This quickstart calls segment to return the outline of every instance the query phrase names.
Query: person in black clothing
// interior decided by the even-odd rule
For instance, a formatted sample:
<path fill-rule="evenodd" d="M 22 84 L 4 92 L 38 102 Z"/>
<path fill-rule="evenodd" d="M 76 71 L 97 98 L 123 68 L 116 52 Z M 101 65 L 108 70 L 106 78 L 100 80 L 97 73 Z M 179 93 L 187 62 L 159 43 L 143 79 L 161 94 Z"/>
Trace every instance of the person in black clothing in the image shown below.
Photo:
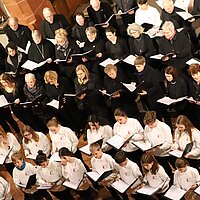
<path fill-rule="evenodd" d="M 81 64 L 77 66 L 76 71 L 77 77 L 74 81 L 75 85 L 75 90 L 76 94 L 82 92 L 80 95 L 76 96 L 76 100 L 78 107 L 78 109 L 83 113 L 84 117 L 86 120 L 89 115 L 94 114 L 98 115 L 99 117 L 103 117 L 109 120 L 109 116 L 108 109 L 103 98 L 103 97 L 99 91 L 102 87 L 102 85 L 99 79 L 95 74 L 91 73 L 87 70 L 86 66 L 82 64 Z"/>
<path fill-rule="evenodd" d="M 194 19 L 184 20 L 181 16 L 176 13 L 179 12 L 184 12 L 184 10 L 180 8 L 175 7 L 173 1 L 174 0 L 165 0 L 163 6 L 163 8 L 161 14 L 161 19 L 163 24 L 166 21 L 171 21 L 174 25 L 176 29 L 183 28 L 184 28 L 183 31 L 184 32 L 188 35 L 191 41 L 191 43 L 194 49 L 194 51 L 197 51 L 199 48 L 198 42 L 194 28 L 192 27 L 192 23 L 190 23 L 194 21 Z"/>
<path fill-rule="evenodd" d="M 38 117 L 34 115 L 31 107 L 25 107 L 22 105 L 19 104 L 25 102 L 25 96 L 23 90 L 23 83 L 21 82 L 15 82 L 11 77 L 11 76 L 4 73 L 0 75 L 1 89 L 2 92 L 9 103 L 15 103 L 11 105 L 11 109 L 17 118 L 22 122 L 30 126 L 36 130 L 39 131 L 43 131 L 45 126 L 42 122 Z"/>
<path fill-rule="evenodd" d="M 133 24 L 129 24 L 127 29 L 127 33 L 129 37 L 128 38 L 128 42 L 130 50 L 130 53 L 133 55 L 144 56 L 147 61 L 149 60 L 150 56 L 154 55 L 156 51 L 151 38 L 146 34 L 142 33 L 144 32 L 144 28 L 142 26 L 135 23 L 131 23 Z"/>
<path fill-rule="evenodd" d="M 8 21 L 9 28 L 6 30 L 6 34 L 8 38 L 9 43 L 10 42 L 12 41 L 16 43 L 16 45 L 20 47 L 25 50 L 27 45 L 28 41 L 32 41 L 31 32 L 31 30 L 26 26 L 18 24 L 18 19 L 15 17 L 10 17 Z"/>
<path fill-rule="evenodd" d="M 94 24 L 89 18 L 85 18 L 84 13 L 76 13 L 75 17 L 75 21 L 76 21 L 74 26 L 72 28 L 72 39 L 73 37 L 76 41 L 76 42 L 80 49 L 81 48 L 83 47 L 85 42 L 87 39 L 85 31 L 88 27 L 93 26 Z"/>
<path fill-rule="evenodd" d="M 114 60 L 117 59 L 123 58 L 129 54 L 129 50 L 128 47 L 127 42 L 124 38 L 116 36 L 116 31 L 113 27 L 109 26 L 111 27 L 106 28 L 105 32 L 108 40 L 106 43 L 106 53 L 107 53 L 109 58 L 114 59 Z"/>
<path fill-rule="evenodd" d="M 25 62 L 27 59 L 27 55 L 24 53 L 17 50 L 17 47 L 15 43 L 13 42 L 9 42 L 7 46 L 6 45 L 6 50 L 8 54 L 7 58 L 5 59 L 6 73 L 11 74 L 16 81 L 23 82 L 24 80 L 23 74 L 25 73 L 25 69 L 21 68 L 21 67 Z"/>
<path fill-rule="evenodd" d="M 81 61 L 82 60 L 78 57 L 71 57 L 70 55 L 74 53 L 78 53 L 79 51 L 79 49 L 77 45 L 73 39 L 68 40 L 67 33 L 64 28 L 59 28 L 61 29 L 56 30 L 55 35 L 56 42 L 55 49 L 55 53 L 56 59 L 65 60 L 67 61 L 58 62 L 59 70 L 59 74 L 66 76 L 72 79 L 72 80 L 76 77 L 75 72 L 75 68 Z"/>
<path fill-rule="evenodd" d="M 192 15 L 195 15 L 200 13 L 200 1 L 198 0 L 194 0 L 194 4 L 192 12 Z"/>
<path fill-rule="evenodd" d="M 130 81 L 128 77 L 119 69 L 114 65 L 110 64 L 105 67 L 104 71 L 106 75 L 104 79 L 104 88 L 105 88 L 102 92 L 103 95 L 106 96 L 106 94 L 112 94 L 112 96 L 110 96 L 107 103 L 110 104 L 111 110 L 113 114 L 115 109 L 120 107 L 124 110 L 125 110 L 128 116 L 131 117 L 136 118 L 140 121 L 138 109 L 136 104 L 135 101 L 136 96 L 125 88 L 122 84 L 121 82 L 126 83 L 130 83 Z"/>
<path fill-rule="evenodd" d="M 83 129 L 84 126 L 81 114 L 78 110 L 77 107 L 74 97 L 65 97 L 64 94 L 74 94 L 75 92 L 74 84 L 69 78 L 65 77 L 58 76 L 58 74 L 54 71 L 49 70 L 45 73 L 44 77 L 45 83 L 46 93 L 50 100 L 54 99 L 59 101 L 59 110 L 58 110 L 60 118 L 62 118 L 58 120 L 64 125 L 70 128 L 77 133 L 79 133 L 81 129 Z"/>
<path fill-rule="evenodd" d="M 69 24 L 66 20 L 64 16 L 61 14 L 54 14 L 53 10 L 51 8 L 45 7 L 43 10 L 43 15 L 45 19 L 41 22 L 40 27 L 40 29 L 43 39 L 49 38 L 50 39 L 54 39 L 55 37 L 55 31 L 60 28 L 64 28 L 68 33 L 69 35 L 71 32 L 71 28 Z"/>
<path fill-rule="evenodd" d="M 189 116 L 188 116 L 194 125 L 197 129 L 200 129 L 200 65 L 198 64 L 191 64 L 188 69 L 189 73 L 192 77 L 193 80 L 190 80 L 189 83 L 189 97 L 191 97 L 189 103 L 189 112 L 190 110 Z"/>
<path fill-rule="evenodd" d="M 124 12 L 126 12 L 131 9 L 134 8 L 136 8 L 132 10 L 125 14 L 123 14 L 121 15 L 124 26 L 127 28 L 129 24 L 133 23 L 134 21 L 135 23 L 135 10 L 137 7 L 137 1 L 135 0 L 117 0 L 113 1 L 117 4 L 118 10 L 118 14 L 120 14 Z"/>
<path fill-rule="evenodd" d="M 38 30 L 34 30 L 32 33 L 33 41 L 34 41 L 31 45 L 28 52 L 28 59 L 37 63 L 47 60 L 47 63 L 38 69 L 35 70 L 35 73 L 38 79 L 43 80 L 44 73 L 48 70 L 52 69 L 53 68 L 53 64 L 52 63 L 55 57 L 55 48 L 53 44 L 50 41 L 43 39 L 41 34 Z"/>
<path fill-rule="evenodd" d="M 36 81 L 35 75 L 31 73 L 29 73 L 25 75 L 25 82 L 26 82 L 23 88 L 24 93 L 26 97 L 26 102 L 33 102 L 34 104 L 32 105 L 33 109 L 33 113 L 36 115 L 46 124 L 49 120 L 51 118 L 57 114 L 56 109 L 52 109 L 54 108 L 46 105 L 49 101 L 49 99 L 46 94 L 45 89 L 41 83 L 38 82 L 40 81 Z M 43 133 L 47 133 L 48 131 L 47 127 L 45 125 Z"/>
<path fill-rule="evenodd" d="M 105 23 L 114 13 L 111 7 L 108 3 L 102 2 L 99 1 L 101 0 L 90 0 L 90 5 L 87 9 L 88 14 L 91 21 L 93 21 L 96 26 L 96 24 Z M 97 29 L 98 29 L 100 35 L 104 38 L 105 38 L 105 31 L 104 33 L 105 28 L 106 28 L 111 25 L 113 27 L 117 30 L 117 33 L 119 33 L 119 29 L 118 25 L 116 21 L 116 17 L 114 16 L 113 16 L 108 23 L 101 25 L 97 25 Z"/>
<path fill-rule="evenodd" d="M 0 73 L 5 72 L 5 65 L 4 61 L 7 56 L 7 54 L 2 44 L 0 42 Z"/>
<path fill-rule="evenodd" d="M 164 36 L 158 39 L 159 49 L 159 53 L 165 55 L 162 59 L 162 60 L 167 66 L 171 65 L 177 68 L 178 71 L 181 76 L 185 74 L 186 72 L 186 61 L 188 61 L 192 56 L 190 43 L 188 37 L 182 32 L 177 32 L 172 22 L 168 21 L 167 21 L 163 24 L 162 29 L 164 33 Z"/>

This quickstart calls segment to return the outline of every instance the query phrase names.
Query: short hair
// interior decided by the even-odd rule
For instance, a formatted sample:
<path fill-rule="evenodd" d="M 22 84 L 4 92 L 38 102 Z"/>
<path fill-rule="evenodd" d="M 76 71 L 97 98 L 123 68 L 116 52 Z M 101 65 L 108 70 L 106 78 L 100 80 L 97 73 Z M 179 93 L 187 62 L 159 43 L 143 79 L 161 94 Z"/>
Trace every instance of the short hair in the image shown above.
<path fill-rule="evenodd" d="M 20 151 L 16 152 L 15 152 L 11 155 L 11 159 L 14 164 L 17 160 L 21 160 L 22 161 L 23 160 L 23 156 L 22 156 Z"/>
<path fill-rule="evenodd" d="M 56 119 L 58 118 L 54 117 L 48 121 L 47 126 L 48 127 L 59 127 L 57 126 L 61 123 Z"/>
<path fill-rule="evenodd" d="M 43 10 L 43 15 L 44 17 L 44 13 L 49 12 L 54 12 L 51 8 L 47 7 L 46 6 Z"/>
<path fill-rule="evenodd" d="M 17 46 L 15 42 L 12 41 L 8 43 L 6 47 L 6 51 L 8 52 L 8 48 L 12 49 L 13 50 L 17 51 Z"/>
<path fill-rule="evenodd" d="M 100 151 L 101 149 L 101 147 L 99 143 L 97 142 L 95 142 L 89 145 L 91 146 L 89 148 L 92 154 L 93 153 L 97 151 Z"/>
<path fill-rule="evenodd" d="M 134 32 L 139 32 L 137 33 L 142 34 L 144 31 L 144 29 L 141 25 L 134 23 L 130 24 L 129 24 L 127 28 L 127 34 L 130 36 L 132 36 L 133 31 Z"/>
<path fill-rule="evenodd" d="M 164 32 L 167 31 L 171 31 L 175 30 L 175 26 L 174 26 L 173 22 L 169 21 L 165 21 L 162 27 L 162 29 Z"/>
<path fill-rule="evenodd" d="M 33 36 L 42 37 L 42 35 L 40 31 L 35 29 L 35 30 L 32 31 L 32 38 Z"/>
<path fill-rule="evenodd" d="M 25 82 L 27 82 L 29 80 L 36 80 L 36 78 L 34 74 L 32 73 L 28 73 L 26 74 L 25 75 Z"/>
<path fill-rule="evenodd" d="M 189 164 L 189 163 L 186 159 L 182 158 L 177 158 L 175 162 L 175 166 L 178 170 L 178 168 L 183 168 L 190 165 Z"/>
<path fill-rule="evenodd" d="M 145 120 L 143 120 L 145 125 L 147 125 L 155 122 L 157 117 L 156 114 L 156 112 L 154 111 L 147 111 L 145 114 L 144 119 Z"/>
<path fill-rule="evenodd" d="M 164 71 L 167 75 L 168 74 L 172 75 L 174 81 L 175 80 L 176 80 L 178 76 L 178 72 L 176 68 L 173 66 L 168 66 L 168 67 L 164 69 Z"/>
<path fill-rule="evenodd" d="M 106 65 L 106 67 L 104 68 L 104 72 L 107 74 L 112 70 L 114 70 L 116 73 L 118 69 L 117 66 L 116 66 L 112 64 L 110 64 Z"/>
<path fill-rule="evenodd" d="M 134 62 L 134 65 L 141 65 L 145 64 L 145 58 L 142 56 L 137 56 Z"/>
<path fill-rule="evenodd" d="M 164 0 L 163 3 L 163 7 L 165 7 L 167 5 L 174 5 L 174 4 L 173 0 Z"/>
<path fill-rule="evenodd" d="M 55 31 L 55 39 L 62 39 L 66 41 L 67 39 L 68 34 L 66 30 L 62 28 L 58 29 Z"/>
<path fill-rule="evenodd" d="M 196 64 L 191 64 L 189 67 L 188 71 L 190 75 L 193 75 L 198 73 L 199 71 L 200 73 L 200 64 L 194 63 Z"/>
<path fill-rule="evenodd" d="M 47 157 L 45 153 L 44 154 L 42 150 L 40 150 L 39 149 L 38 154 L 36 157 L 36 164 L 39 165 L 42 163 L 47 161 Z"/>
<path fill-rule="evenodd" d="M 49 70 L 45 72 L 44 79 L 44 80 L 47 85 L 50 81 L 50 80 L 57 81 L 58 80 L 58 76 L 57 72 L 52 70 Z"/>
<path fill-rule="evenodd" d="M 116 108 L 114 112 L 114 116 L 119 116 L 126 117 L 127 116 L 126 112 L 122 109 L 120 108 Z"/>
<path fill-rule="evenodd" d="M 118 151 L 115 155 L 115 160 L 117 164 L 120 164 L 125 161 L 127 157 L 124 151 Z"/>
<path fill-rule="evenodd" d="M 87 27 L 85 31 L 85 33 L 89 32 L 90 33 L 96 34 L 97 32 L 96 28 L 92 26 L 88 27 Z"/>
<path fill-rule="evenodd" d="M 62 156 L 67 156 L 74 157 L 74 155 L 71 151 L 70 152 L 68 148 L 64 147 L 63 147 L 59 149 L 59 157 Z"/>
<path fill-rule="evenodd" d="M 10 21 L 14 21 L 14 22 L 18 23 L 18 18 L 13 16 L 11 17 L 8 18 L 8 23 L 9 25 Z"/>
<path fill-rule="evenodd" d="M 105 33 L 110 32 L 114 34 L 115 32 L 116 34 L 116 29 L 111 26 L 109 26 L 109 27 L 105 29 Z"/>
<path fill-rule="evenodd" d="M 137 3 L 142 5 L 147 3 L 148 0 L 137 0 Z"/>

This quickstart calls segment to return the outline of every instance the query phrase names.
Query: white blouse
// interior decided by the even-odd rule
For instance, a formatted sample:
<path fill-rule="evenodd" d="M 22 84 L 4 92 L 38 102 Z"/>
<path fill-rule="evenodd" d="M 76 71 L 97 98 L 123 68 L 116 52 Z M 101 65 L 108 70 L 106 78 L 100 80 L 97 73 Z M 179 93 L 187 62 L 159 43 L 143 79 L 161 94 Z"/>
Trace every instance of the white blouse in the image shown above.
<path fill-rule="evenodd" d="M 25 154 L 25 156 L 28 156 L 29 154 L 33 155 L 37 155 L 39 150 L 42 150 L 46 155 L 48 157 L 50 153 L 50 142 L 44 134 L 40 132 L 36 132 L 36 135 L 37 133 L 39 137 L 39 141 L 37 143 L 36 141 L 32 139 L 28 141 L 28 144 L 25 143 L 23 138 L 23 146 Z"/>
<path fill-rule="evenodd" d="M 180 133 L 178 129 L 176 129 L 174 133 L 174 143 L 172 147 L 172 148 L 177 149 L 181 149 L 179 150 L 184 151 L 185 148 L 187 144 L 191 142 L 190 139 L 190 138 L 188 133 L 184 131 L 185 132 Z M 195 128 L 191 130 L 192 132 L 192 137 L 193 145 L 192 149 L 189 153 L 189 158 L 196 159 L 200 159 L 200 131 L 197 129 Z"/>
<path fill-rule="evenodd" d="M 52 152 L 55 152 L 59 150 L 60 148 L 65 147 L 67 148 L 74 153 L 77 151 L 78 139 L 74 132 L 69 128 L 61 126 L 58 132 L 57 133 L 49 132 L 52 142 Z"/>
<path fill-rule="evenodd" d="M 121 150 L 128 152 L 136 151 L 138 148 L 131 142 L 134 141 L 138 141 L 143 140 L 144 135 L 143 137 L 144 130 L 143 128 L 137 119 L 131 118 L 127 118 L 127 122 L 125 124 L 121 124 L 118 122 L 117 121 L 114 125 L 113 132 L 114 130 L 114 135 L 118 135 L 125 138 L 130 134 L 134 134 L 131 139 L 132 140 L 129 140 L 126 146 L 121 148 L 123 149 Z"/>

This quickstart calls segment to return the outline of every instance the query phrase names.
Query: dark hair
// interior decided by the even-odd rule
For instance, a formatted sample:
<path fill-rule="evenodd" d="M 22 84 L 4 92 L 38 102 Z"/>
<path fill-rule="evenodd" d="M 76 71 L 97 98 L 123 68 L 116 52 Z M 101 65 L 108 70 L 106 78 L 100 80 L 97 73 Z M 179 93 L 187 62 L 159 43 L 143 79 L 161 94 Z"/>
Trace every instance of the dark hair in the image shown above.
<path fill-rule="evenodd" d="M 12 41 L 8 43 L 6 47 L 6 51 L 8 52 L 8 48 L 10 48 L 17 51 L 17 46 L 15 42 Z"/>
<path fill-rule="evenodd" d="M 83 12 L 78 12 L 75 14 L 75 18 L 77 16 L 83 16 L 81 17 L 85 18 L 85 16 Z"/>
<path fill-rule="evenodd" d="M 74 155 L 71 151 L 70 152 L 68 148 L 64 147 L 63 147 L 59 149 L 59 156 L 67 156 L 74 157 Z"/>
<path fill-rule="evenodd" d="M 39 149 L 38 154 L 36 157 L 36 164 L 39 165 L 42 163 L 47 161 L 47 158 L 45 152 L 44 154 L 42 150 L 40 150 Z"/>
<path fill-rule="evenodd" d="M 147 111 L 145 114 L 144 119 L 145 120 L 143 120 L 145 125 L 147 125 L 155 122 L 157 117 L 156 114 L 156 112 L 154 111 Z"/>
<path fill-rule="evenodd" d="M 114 112 L 114 116 L 119 116 L 126 117 L 127 116 L 126 112 L 122 109 L 120 108 L 116 108 Z"/>
<path fill-rule="evenodd" d="M 189 67 L 188 72 L 191 76 L 192 75 L 199 73 L 197 72 L 200 72 L 200 64 L 191 64 Z"/>
<path fill-rule="evenodd" d="M 147 0 L 137 0 L 137 3 L 142 5 L 147 3 Z"/>
<path fill-rule="evenodd" d="M 157 172 L 159 168 L 159 165 L 157 161 L 153 155 L 148 153 L 144 153 L 146 154 L 143 154 L 140 160 L 140 161 L 142 168 L 143 173 L 146 174 L 149 172 L 146 168 L 143 167 L 144 164 L 149 164 L 153 162 L 153 165 L 150 171 L 151 171 L 151 173 L 155 175 Z"/>
<path fill-rule="evenodd" d="M 124 151 L 118 151 L 115 155 L 115 160 L 117 164 L 119 164 L 125 161 L 127 157 Z"/>
<path fill-rule="evenodd" d="M 111 26 L 109 26 L 109 27 L 105 29 L 105 33 L 110 32 L 114 34 L 115 32 L 116 34 L 116 29 Z"/>
<path fill-rule="evenodd" d="M 144 65 L 146 61 L 144 57 L 142 56 L 137 56 L 135 60 L 134 61 L 134 65 Z"/>
<path fill-rule="evenodd" d="M 178 169 L 179 168 L 183 168 L 190 165 L 189 164 L 189 163 L 186 159 L 182 158 L 177 158 L 175 163 L 175 167 Z"/>
<path fill-rule="evenodd" d="M 176 68 L 173 66 L 168 66 L 168 67 L 164 69 L 166 70 L 164 70 L 166 74 L 168 74 L 172 75 L 174 81 L 175 80 L 176 80 L 178 76 L 178 72 Z"/>

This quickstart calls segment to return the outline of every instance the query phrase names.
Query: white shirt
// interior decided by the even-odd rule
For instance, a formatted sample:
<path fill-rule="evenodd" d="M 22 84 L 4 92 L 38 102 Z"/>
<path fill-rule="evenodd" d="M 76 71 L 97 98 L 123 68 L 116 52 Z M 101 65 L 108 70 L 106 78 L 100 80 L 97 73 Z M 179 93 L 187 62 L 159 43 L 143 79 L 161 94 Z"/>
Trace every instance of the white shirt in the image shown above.
<path fill-rule="evenodd" d="M 54 183 L 58 181 L 62 176 L 61 169 L 61 165 L 60 163 L 49 160 L 49 163 L 47 167 L 43 168 L 40 165 L 37 169 L 36 176 L 37 181 L 42 184 L 45 183 Z"/>
<path fill-rule="evenodd" d="M 61 126 L 58 132 L 57 133 L 49 132 L 52 142 L 52 152 L 54 152 L 58 151 L 61 147 L 65 147 L 67 148 L 74 153 L 77 151 L 78 139 L 74 132 L 69 128 Z"/>
<path fill-rule="evenodd" d="M 105 153 L 102 153 L 102 157 L 99 159 L 98 159 L 94 157 L 91 158 L 91 163 L 93 170 L 99 173 L 99 174 L 105 171 L 110 170 L 116 169 L 116 165 L 117 165 L 114 159 L 109 155 Z"/>
<path fill-rule="evenodd" d="M 36 141 L 32 139 L 28 141 L 28 144 L 25 143 L 23 138 L 23 146 L 25 154 L 25 156 L 29 155 L 29 154 L 33 155 L 37 155 L 39 150 L 42 150 L 46 155 L 48 157 L 50 153 L 50 142 L 44 134 L 40 132 L 36 132 L 36 135 L 37 133 L 39 137 L 39 141 L 37 143 Z"/>
<path fill-rule="evenodd" d="M 25 187 L 27 184 L 28 180 L 31 175 L 36 174 L 36 167 L 31 164 L 27 162 L 26 161 L 26 165 L 24 169 L 22 170 L 20 170 L 15 167 L 13 170 L 13 180 L 14 182 L 16 187 L 19 188 L 18 184 L 23 184 Z"/>
<path fill-rule="evenodd" d="M 166 124 L 165 123 L 158 120 L 157 121 L 157 126 L 153 128 L 151 128 L 147 125 L 145 126 L 144 135 L 144 140 L 146 143 L 150 143 L 150 144 L 152 147 L 157 145 L 161 143 L 163 143 L 159 148 L 161 149 L 157 151 L 152 152 L 157 156 L 166 156 L 170 155 L 167 153 L 169 152 L 172 145 L 172 136 L 170 127 Z"/>
<path fill-rule="evenodd" d="M 103 139 L 103 143 L 101 148 L 103 152 L 104 152 L 111 149 L 111 147 L 110 146 L 106 144 L 106 141 L 112 137 L 113 136 L 113 132 L 112 128 L 108 125 L 103 125 L 105 126 L 101 126 L 96 130 L 92 130 L 88 129 L 87 132 L 87 138 L 88 144 L 94 143 L 95 142 L 101 139 Z"/>
<path fill-rule="evenodd" d="M 130 139 L 125 147 L 122 147 L 122 150 L 128 152 L 136 151 L 138 148 L 131 142 L 134 141 L 138 141 L 143 140 L 143 135 L 144 131 L 143 128 L 137 119 L 131 118 L 127 118 L 127 122 L 125 124 L 121 124 L 118 122 L 117 121 L 114 125 L 113 132 L 114 130 L 114 135 L 118 135 L 124 138 L 126 138 L 127 135 L 131 133 L 131 134 L 134 133 L 134 134 L 131 139 L 131 141 Z"/>
<path fill-rule="evenodd" d="M 174 143 L 172 147 L 175 149 L 179 149 L 183 152 L 187 144 L 191 142 L 190 139 L 189 135 L 188 133 L 184 131 L 185 132 L 180 133 L 178 129 L 175 129 L 174 136 Z M 197 128 L 191 130 L 192 132 L 192 137 L 193 145 L 192 149 L 189 153 L 189 158 L 196 159 L 200 159 L 200 132 Z"/>
<path fill-rule="evenodd" d="M 154 188 L 159 186 L 160 185 L 164 183 L 164 184 L 159 192 L 164 192 L 168 189 L 169 185 L 170 178 L 169 177 L 166 173 L 164 169 L 160 164 L 159 167 L 159 168 L 157 172 L 155 173 L 157 174 L 152 174 L 150 170 L 146 175 L 145 174 L 144 181 L 147 182 L 151 187 L 155 187 Z"/>
<path fill-rule="evenodd" d="M 118 164 L 118 169 L 120 176 L 120 177 L 125 183 L 130 184 L 132 183 L 133 179 L 135 179 L 139 177 L 142 177 L 142 173 L 141 173 L 139 168 L 137 164 L 131 161 L 127 158 L 128 162 L 127 163 L 124 167 L 122 167 L 119 165 Z M 134 185 L 136 186 L 135 183 Z"/>
<path fill-rule="evenodd" d="M 147 10 L 137 9 L 135 15 L 135 23 L 140 24 L 138 25 L 142 25 L 144 23 L 152 24 L 155 27 L 160 27 L 162 20 L 161 22 L 160 15 L 157 9 L 153 7 L 148 5 L 148 6 Z"/>
<path fill-rule="evenodd" d="M 12 149 L 10 153 L 9 153 L 8 157 L 5 162 L 7 163 L 11 163 L 12 162 L 11 157 L 11 155 L 15 152 L 19 151 L 21 148 L 21 147 L 18 141 L 14 135 L 12 133 L 8 132 L 7 135 L 7 140 L 9 147 L 9 148 L 6 146 L 1 142 L 0 143 L 0 153 L 4 155 L 7 155 L 11 147 Z"/>
<path fill-rule="evenodd" d="M 4 178 L 0 176 L 0 200 L 5 200 L 6 194 L 7 196 L 6 200 L 11 200 L 12 198 L 12 196 L 10 192 L 10 186 L 9 182 L 7 182 Z"/>
<path fill-rule="evenodd" d="M 63 177 L 69 180 L 70 182 L 77 183 L 82 179 L 84 174 L 86 171 L 85 167 L 84 166 L 84 165 L 81 160 L 76 158 L 72 158 L 73 160 L 73 162 L 68 162 L 66 166 L 62 166 L 62 173 Z"/>
<path fill-rule="evenodd" d="M 196 169 L 192 167 L 188 166 L 185 172 L 184 173 L 180 173 L 177 169 L 175 172 L 174 177 L 174 185 L 181 188 L 181 189 L 185 190 L 189 190 L 191 187 L 191 186 L 196 184 L 200 182 L 200 176 L 197 169 Z"/>

